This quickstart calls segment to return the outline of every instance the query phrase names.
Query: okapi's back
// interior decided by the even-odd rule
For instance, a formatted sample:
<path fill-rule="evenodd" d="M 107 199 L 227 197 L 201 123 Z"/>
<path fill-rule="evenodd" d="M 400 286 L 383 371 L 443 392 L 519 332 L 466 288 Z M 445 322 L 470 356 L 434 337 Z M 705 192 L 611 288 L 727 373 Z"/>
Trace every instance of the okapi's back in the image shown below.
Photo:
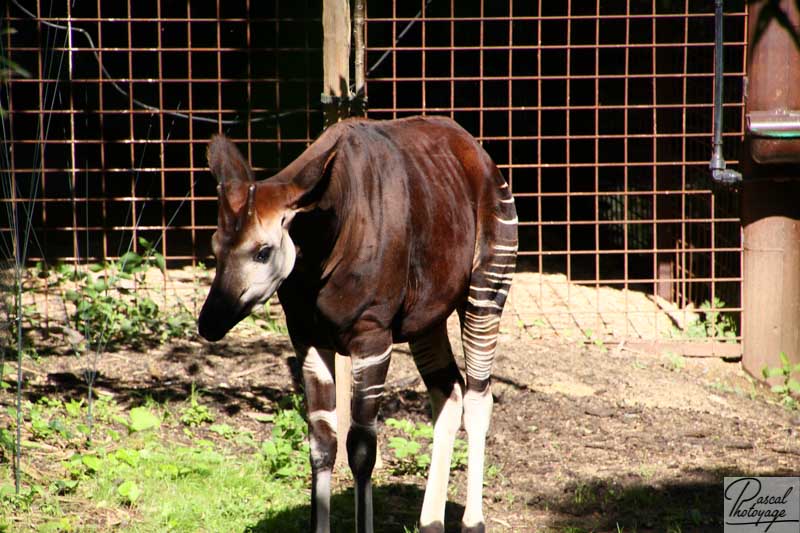
<path fill-rule="evenodd" d="M 466 301 L 476 258 L 488 250 L 479 238 L 479 233 L 494 237 L 495 231 L 491 226 L 505 184 L 496 167 L 484 150 L 466 131 L 450 119 L 432 117 L 383 122 L 356 122 L 351 134 L 357 138 L 373 140 L 369 151 L 382 162 L 378 179 L 402 182 L 404 194 L 394 193 L 386 214 L 403 222 L 403 242 L 383 242 L 384 246 L 404 251 L 404 264 L 394 266 L 397 273 L 403 272 L 404 296 L 395 329 L 396 340 L 404 340 L 446 318 L 453 310 Z M 380 237 L 392 239 L 391 232 Z M 393 185 L 384 184 L 390 191 Z"/>

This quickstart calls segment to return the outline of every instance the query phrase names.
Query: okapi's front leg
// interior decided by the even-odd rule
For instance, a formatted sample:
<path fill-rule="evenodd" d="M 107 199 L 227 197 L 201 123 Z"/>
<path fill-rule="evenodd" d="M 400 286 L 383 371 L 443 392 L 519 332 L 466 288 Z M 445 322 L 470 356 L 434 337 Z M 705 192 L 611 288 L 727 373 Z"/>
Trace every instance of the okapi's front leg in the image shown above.
<path fill-rule="evenodd" d="M 334 378 L 334 351 L 310 348 L 296 350 L 303 361 L 302 366 L 308 416 L 312 481 L 311 531 L 318 533 L 328 533 L 330 529 L 330 508 L 331 476 L 336 457 L 337 447 L 337 423 L 335 407 L 336 400 Z"/>
<path fill-rule="evenodd" d="M 347 439 L 348 462 L 355 480 L 356 532 L 361 533 L 373 533 L 373 514 L 371 477 L 375 463 L 377 446 L 376 421 L 390 360 L 392 346 L 389 340 L 382 349 L 369 349 L 370 353 L 352 352 L 353 386 L 351 425 Z"/>

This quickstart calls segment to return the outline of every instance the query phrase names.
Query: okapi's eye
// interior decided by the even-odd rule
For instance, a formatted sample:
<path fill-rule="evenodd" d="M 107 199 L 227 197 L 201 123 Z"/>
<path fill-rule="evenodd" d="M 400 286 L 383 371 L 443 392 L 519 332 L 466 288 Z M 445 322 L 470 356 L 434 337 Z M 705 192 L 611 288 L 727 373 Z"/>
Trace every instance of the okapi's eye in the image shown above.
<path fill-rule="evenodd" d="M 266 263 L 272 251 L 272 247 L 268 246 L 264 246 L 255 254 L 254 258 L 255 262 Z"/>

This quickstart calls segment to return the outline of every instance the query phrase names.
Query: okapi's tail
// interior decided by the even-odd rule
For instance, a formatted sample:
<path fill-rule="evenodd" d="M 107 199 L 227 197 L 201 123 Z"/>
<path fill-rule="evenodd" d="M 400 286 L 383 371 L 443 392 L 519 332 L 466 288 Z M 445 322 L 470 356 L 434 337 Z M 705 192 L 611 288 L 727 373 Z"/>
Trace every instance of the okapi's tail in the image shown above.
<path fill-rule="evenodd" d="M 462 343 L 464 348 L 468 389 L 482 391 L 488 387 L 499 333 L 500 319 L 508 293 L 515 268 L 518 245 L 517 228 L 518 220 L 514 202 L 509 187 L 496 167 L 492 164 L 493 175 L 484 192 L 478 213 L 476 243 L 468 297 L 462 316 Z"/>

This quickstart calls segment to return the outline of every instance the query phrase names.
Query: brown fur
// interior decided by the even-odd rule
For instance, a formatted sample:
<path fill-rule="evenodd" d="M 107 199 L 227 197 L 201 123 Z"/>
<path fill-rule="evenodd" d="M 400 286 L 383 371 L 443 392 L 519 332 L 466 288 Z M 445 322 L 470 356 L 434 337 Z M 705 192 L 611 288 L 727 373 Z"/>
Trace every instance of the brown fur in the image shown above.
<path fill-rule="evenodd" d="M 491 402 L 488 384 L 500 318 L 514 266 L 517 240 L 516 213 L 507 185 L 488 155 L 466 131 L 449 119 L 431 117 L 386 121 L 350 120 L 332 126 L 296 160 L 270 179 L 253 183 L 250 168 L 234 145 L 222 137 L 213 138 L 208 149 L 209 166 L 220 181 L 219 227 L 212 240 L 218 261 L 216 275 L 199 320 L 200 334 L 211 340 L 217 340 L 276 289 L 285 312 L 289 334 L 299 354 L 310 347 L 327 353 L 336 352 L 354 357 L 353 425 L 348 440 L 348 453 L 358 489 L 357 508 L 359 531 L 371 531 L 371 500 L 365 495 L 375 456 L 374 422 L 381 394 L 365 393 L 381 387 L 388 368 L 388 357 L 393 342 L 420 341 L 418 348 L 443 331 L 446 318 L 457 309 L 468 334 L 494 339 L 472 347 L 466 338 L 467 392 L 487 396 L 490 404 L 478 416 L 490 416 Z M 446 358 L 430 366 L 424 382 L 444 398 L 463 383 L 448 345 L 433 356 Z M 312 459 L 315 474 L 331 469 L 336 442 L 324 425 L 310 429 L 320 455 Z M 331 411 L 332 384 L 319 381 L 313 376 L 305 376 L 310 410 Z M 312 502 L 317 530 L 326 531 L 327 515 L 318 516 L 316 483 Z M 430 356 L 421 348 L 415 351 L 415 358 Z M 265 249 L 272 264 L 258 259 Z M 282 264 L 287 270 L 276 277 Z"/>

